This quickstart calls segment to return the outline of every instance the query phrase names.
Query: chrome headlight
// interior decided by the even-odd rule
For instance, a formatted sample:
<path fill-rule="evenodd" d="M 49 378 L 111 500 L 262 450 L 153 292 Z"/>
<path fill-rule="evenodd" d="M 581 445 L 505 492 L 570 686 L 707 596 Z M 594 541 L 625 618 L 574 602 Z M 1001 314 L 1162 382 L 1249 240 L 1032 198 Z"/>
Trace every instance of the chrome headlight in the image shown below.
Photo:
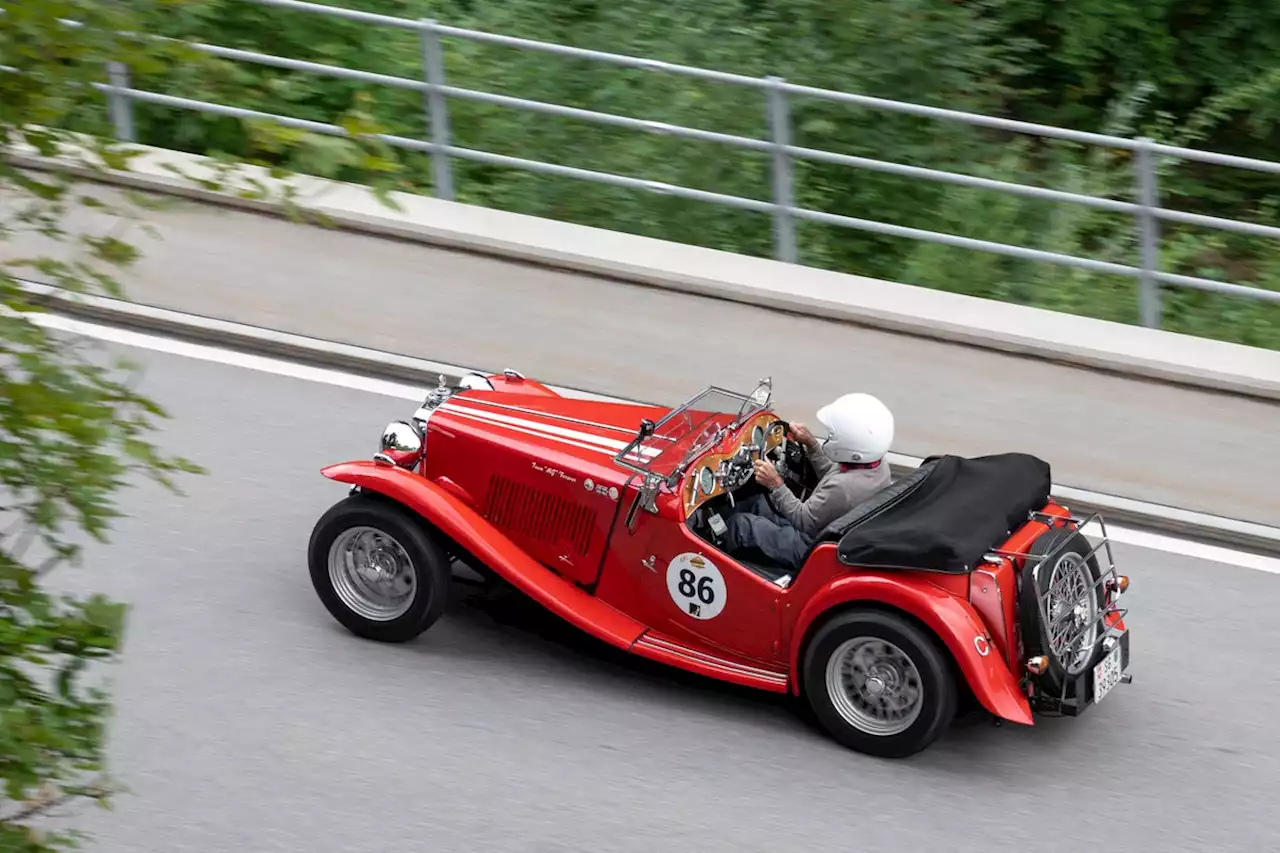
<path fill-rule="evenodd" d="M 404 421 L 393 421 L 385 428 L 380 441 L 380 453 L 396 465 L 406 468 L 413 468 L 421 458 L 423 447 L 423 436 L 413 425 Z"/>

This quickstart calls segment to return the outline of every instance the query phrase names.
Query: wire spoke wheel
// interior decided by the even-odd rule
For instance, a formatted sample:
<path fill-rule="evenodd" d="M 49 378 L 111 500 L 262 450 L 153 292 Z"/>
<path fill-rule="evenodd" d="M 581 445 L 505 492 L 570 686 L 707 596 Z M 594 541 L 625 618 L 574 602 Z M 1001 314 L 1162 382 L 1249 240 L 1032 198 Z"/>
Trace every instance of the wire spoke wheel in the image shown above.
<path fill-rule="evenodd" d="M 1068 551 L 1058 558 L 1050 575 L 1045 609 L 1049 622 L 1047 629 L 1050 650 L 1072 678 L 1082 672 L 1089 663 L 1100 628 L 1098 622 L 1098 604 L 1090 572 L 1082 555 Z"/>
<path fill-rule="evenodd" d="M 1021 572 L 1017 608 L 1026 657 L 1046 656 L 1048 666 L 1035 677 L 1036 693 L 1031 701 L 1043 708 L 1057 710 L 1057 702 L 1084 699 L 1077 691 L 1087 690 L 1087 683 L 1081 681 L 1096 657 L 1099 641 L 1105 630 L 1102 621 L 1104 598 L 1099 585 L 1103 576 L 1092 543 L 1075 526 L 1057 526 L 1042 532 L 1027 549 L 1028 558 Z"/>

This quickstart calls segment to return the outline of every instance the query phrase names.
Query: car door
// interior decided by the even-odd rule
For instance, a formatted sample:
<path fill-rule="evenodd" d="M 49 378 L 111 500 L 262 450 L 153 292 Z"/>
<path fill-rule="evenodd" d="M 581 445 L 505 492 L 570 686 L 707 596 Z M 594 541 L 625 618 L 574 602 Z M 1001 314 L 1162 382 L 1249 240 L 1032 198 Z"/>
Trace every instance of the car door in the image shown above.
<path fill-rule="evenodd" d="M 651 569 L 639 573 L 639 585 L 649 604 L 653 627 L 676 640 L 697 646 L 712 646 L 729 653 L 761 662 L 777 662 L 785 659 L 779 648 L 780 619 L 778 608 L 781 590 L 692 533 L 686 526 L 672 519 L 662 517 L 649 526 L 648 547 Z"/>

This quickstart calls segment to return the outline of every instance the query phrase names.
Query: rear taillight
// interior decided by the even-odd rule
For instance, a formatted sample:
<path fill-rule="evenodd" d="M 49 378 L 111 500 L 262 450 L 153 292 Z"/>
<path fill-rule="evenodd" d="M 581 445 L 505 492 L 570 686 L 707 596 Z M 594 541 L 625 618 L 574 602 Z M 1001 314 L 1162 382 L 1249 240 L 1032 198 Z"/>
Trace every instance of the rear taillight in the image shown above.
<path fill-rule="evenodd" d="M 1129 586 L 1129 578 L 1124 575 L 1114 575 L 1113 577 L 1106 580 L 1104 584 L 1105 594 L 1105 606 L 1109 608 L 1113 607 L 1117 598 L 1127 590 Z"/>

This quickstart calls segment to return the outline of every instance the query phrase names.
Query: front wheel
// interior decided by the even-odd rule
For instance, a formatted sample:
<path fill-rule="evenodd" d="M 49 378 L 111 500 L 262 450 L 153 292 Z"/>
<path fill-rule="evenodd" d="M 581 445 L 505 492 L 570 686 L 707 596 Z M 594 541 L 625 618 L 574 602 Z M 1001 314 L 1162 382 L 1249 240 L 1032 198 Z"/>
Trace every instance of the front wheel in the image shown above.
<path fill-rule="evenodd" d="M 335 504 L 319 519 L 311 535 L 308 551 L 310 577 L 317 595 L 333 617 L 355 635 L 384 642 L 407 642 L 425 631 L 443 614 L 447 601 L 450 577 L 447 556 L 412 515 L 389 500 L 357 493 Z"/>
<path fill-rule="evenodd" d="M 900 616 L 873 610 L 857 610 L 840 614 L 821 627 L 809 645 L 803 667 L 805 694 L 817 718 L 836 741 L 857 751 L 881 757 L 902 758 L 923 750 L 944 732 L 954 717 L 959 693 L 947 659 L 929 634 Z"/>

